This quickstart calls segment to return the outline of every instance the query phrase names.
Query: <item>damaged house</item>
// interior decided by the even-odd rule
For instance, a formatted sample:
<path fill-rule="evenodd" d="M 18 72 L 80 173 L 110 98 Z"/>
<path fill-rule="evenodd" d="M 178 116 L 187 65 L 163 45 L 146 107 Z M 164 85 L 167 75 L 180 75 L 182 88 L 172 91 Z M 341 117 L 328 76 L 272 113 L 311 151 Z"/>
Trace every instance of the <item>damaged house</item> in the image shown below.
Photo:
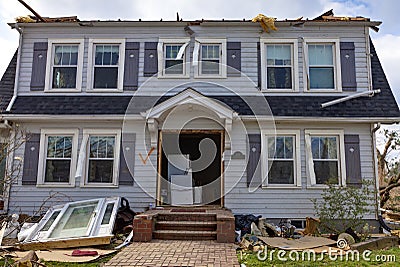
<path fill-rule="evenodd" d="M 400 112 L 369 36 L 370 28 L 376 29 L 381 23 L 364 18 L 338 18 L 331 16 L 322 16 L 312 20 L 277 20 L 271 27 L 247 20 L 145 21 L 80 21 L 76 19 L 9 23 L 10 27 L 20 33 L 19 47 L 0 83 L 2 99 L 4 131 L 9 131 L 16 123 L 28 131 L 30 138 L 7 159 L 8 165 L 21 163 L 22 169 L 17 179 L 3 189 L 4 212 L 33 214 L 52 193 L 61 192 L 65 199 L 58 198 L 58 203 L 117 196 L 127 197 L 133 210 L 142 211 L 149 207 L 199 207 L 228 208 L 235 214 L 259 214 L 268 219 L 288 218 L 298 225 L 314 213 L 311 198 L 319 198 L 328 181 L 344 186 L 360 186 L 363 180 L 372 180 L 377 187 L 375 136 L 377 124 L 400 122 Z M 378 214 L 378 202 L 377 198 L 365 220 L 376 221 Z"/>

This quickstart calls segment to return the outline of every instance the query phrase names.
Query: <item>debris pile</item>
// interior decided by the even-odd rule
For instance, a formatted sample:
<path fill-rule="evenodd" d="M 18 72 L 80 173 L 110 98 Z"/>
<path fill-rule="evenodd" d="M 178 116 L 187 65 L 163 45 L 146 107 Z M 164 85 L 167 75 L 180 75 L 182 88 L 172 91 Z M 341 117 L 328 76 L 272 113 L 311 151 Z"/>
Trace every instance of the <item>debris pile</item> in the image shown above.
<path fill-rule="evenodd" d="M 400 235 L 400 231 L 392 232 L 392 236 L 388 236 L 384 234 L 364 234 L 364 229 L 357 233 L 350 228 L 338 235 L 330 234 L 321 234 L 319 227 L 320 220 L 313 218 L 306 218 L 306 225 L 304 229 L 297 229 L 292 225 L 290 220 L 282 219 L 278 224 L 270 223 L 264 218 L 250 214 L 248 215 L 235 215 L 236 239 L 240 253 L 257 253 L 268 248 L 292 251 L 307 251 L 311 250 L 317 254 L 329 252 L 336 255 L 344 255 L 349 250 L 357 250 L 361 252 L 367 249 L 380 249 L 398 246 L 399 242 L 399 237 L 394 235 Z M 368 235 L 369 239 L 365 239 Z"/>
<path fill-rule="evenodd" d="M 39 258 L 48 261 L 77 262 L 85 262 L 95 260 L 101 257 L 114 253 L 131 242 L 133 235 L 133 219 L 136 214 L 130 207 L 127 199 L 119 197 L 108 197 L 67 203 L 63 205 L 58 205 L 51 207 L 41 219 L 35 222 L 25 222 L 20 224 L 18 215 L 14 214 L 2 222 L 2 227 L 0 231 L 0 243 L 2 250 L 1 257 L 12 257 L 16 259 L 19 266 L 42 266 L 38 260 Z"/>

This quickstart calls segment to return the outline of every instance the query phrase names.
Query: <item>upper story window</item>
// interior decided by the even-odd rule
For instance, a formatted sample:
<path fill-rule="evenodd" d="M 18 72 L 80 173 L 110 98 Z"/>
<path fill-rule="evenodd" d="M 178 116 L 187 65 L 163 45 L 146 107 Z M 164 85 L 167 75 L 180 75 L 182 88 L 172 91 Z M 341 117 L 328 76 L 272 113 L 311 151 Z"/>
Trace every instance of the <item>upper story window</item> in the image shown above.
<path fill-rule="evenodd" d="M 338 71 L 340 68 L 340 63 L 339 42 L 335 40 L 336 41 L 331 41 L 327 40 L 323 41 L 314 40 L 310 40 L 306 42 L 307 52 L 307 78 L 308 84 L 307 90 L 312 91 L 325 91 L 329 90 L 334 91 L 341 91 L 340 71 Z"/>
<path fill-rule="evenodd" d="M 42 129 L 41 134 L 41 140 L 40 155 L 42 155 L 39 160 L 39 164 L 38 185 L 73 186 L 74 184 L 74 171 L 76 167 L 75 165 L 77 153 L 77 146 L 78 130 L 71 130 L 67 129 L 63 130 Z"/>
<path fill-rule="evenodd" d="M 277 130 L 276 133 L 262 133 L 263 138 L 262 142 L 263 164 L 263 177 L 265 177 L 264 186 L 278 186 L 282 187 L 291 186 L 301 186 L 300 159 L 300 131 L 296 130 Z"/>
<path fill-rule="evenodd" d="M 276 92 L 281 91 L 298 91 L 298 43 L 297 39 L 261 39 L 261 51 L 262 83 L 261 85 L 263 90 L 268 90 Z"/>
<path fill-rule="evenodd" d="M 226 78 L 227 73 L 226 58 L 226 39 L 196 39 L 193 57 L 194 61 L 195 71 L 195 77 L 199 78 L 203 77 L 208 78 Z"/>
<path fill-rule="evenodd" d="M 75 91 L 80 90 L 81 86 L 82 76 L 83 54 L 83 40 L 77 40 L 68 39 L 64 40 L 49 40 L 48 60 L 48 67 L 46 82 L 46 90 L 48 91 L 52 90 L 57 91 Z"/>
<path fill-rule="evenodd" d="M 308 160 L 309 171 L 312 185 L 325 185 L 329 183 L 337 184 L 341 185 L 345 183 L 344 176 L 345 178 L 344 171 L 345 167 L 343 166 L 344 162 L 344 136 L 343 131 L 321 130 L 322 131 L 314 130 L 306 130 L 306 147 L 308 156 L 307 160 Z"/>
<path fill-rule="evenodd" d="M 158 54 L 159 54 L 158 61 L 160 71 L 157 77 L 180 78 L 188 78 L 189 74 L 188 65 L 189 67 L 188 58 L 188 47 L 190 40 L 189 38 L 185 38 L 179 39 L 159 39 Z"/>
<path fill-rule="evenodd" d="M 123 82 L 124 48 L 124 40 L 101 40 L 91 39 L 89 42 L 89 69 L 92 71 L 88 77 L 88 90 L 122 90 Z"/>

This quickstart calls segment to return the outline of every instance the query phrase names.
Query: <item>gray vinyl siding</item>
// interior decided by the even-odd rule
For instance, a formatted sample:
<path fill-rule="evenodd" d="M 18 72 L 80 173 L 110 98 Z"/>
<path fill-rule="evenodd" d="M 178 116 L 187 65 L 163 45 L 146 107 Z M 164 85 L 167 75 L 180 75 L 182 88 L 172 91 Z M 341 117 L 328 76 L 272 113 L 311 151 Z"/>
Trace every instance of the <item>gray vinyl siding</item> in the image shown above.
<path fill-rule="evenodd" d="M 124 39 L 128 42 L 140 42 L 139 59 L 139 87 L 143 87 L 142 93 L 155 95 L 162 94 L 178 85 L 196 82 L 204 83 L 196 89 L 204 93 L 227 93 L 221 87 L 216 89 L 214 85 L 205 83 L 215 83 L 241 93 L 256 93 L 257 77 L 257 43 L 261 38 L 298 38 L 298 49 L 299 63 L 298 67 L 300 92 L 293 94 L 302 94 L 304 86 L 304 58 L 301 37 L 308 38 L 339 38 L 341 42 L 355 42 L 355 55 L 357 90 L 362 91 L 369 89 L 366 42 L 368 38 L 364 27 L 336 27 L 332 26 L 324 27 L 307 26 L 303 28 L 296 28 L 282 27 L 276 32 L 260 34 L 260 28 L 253 26 L 231 27 L 190 26 L 195 32 L 196 38 L 226 38 L 227 42 L 241 42 L 242 77 L 229 77 L 225 79 L 194 79 L 193 68 L 190 63 L 190 78 L 176 79 L 167 79 L 149 78 L 143 76 L 144 58 L 144 42 L 157 42 L 159 38 L 181 38 L 188 37 L 181 27 L 69 27 L 63 27 L 35 27 L 25 28 L 22 43 L 21 66 L 19 86 L 18 90 L 20 94 L 43 94 L 43 92 L 30 92 L 30 85 L 32 66 L 33 44 L 37 42 L 45 42 L 49 39 L 75 39 L 84 38 L 84 60 L 82 74 L 82 95 L 87 90 L 87 77 L 90 73 L 88 63 L 88 47 L 90 38 L 107 39 Z M 193 38 L 188 51 L 191 63 L 194 43 Z M 132 92 L 126 91 L 122 94 L 132 94 Z"/>
<path fill-rule="evenodd" d="M 348 125 L 350 124 L 326 124 L 322 123 L 308 124 L 286 124 L 282 123 L 277 125 L 277 129 L 300 129 L 301 134 L 300 138 L 301 142 L 301 175 L 302 187 L 290 189 L 266 188 L 260 188 L 253 192 L 249 192 L 249 189 L 246 184 L 246 164 L 245 160 L 230 159 L 229 163 L 225 162 L 225 166 L 229 165 L 225 174 L 225 187 L 228 192 L 225 198 L 225 206 L 230 209 L 236 214 L 251 214 L 262 215 L 266 218 L 277 219 L 283 218 L 300 219 L 304 219 L 308 216 L 314 216 L 313 205 L 310 199 L 315 198 L 319 199 L 323 189 L 310 188 L 307 184 L 305 143 L 304 136 L 304 129 L 344 129 L 345 134 L 358 134 L 360 137 L 360 146 L 362 177 L 363 179 L 372 180 L 375 178 L 373 164 L 372 138 L 370 132 L 370 125 L 366 124 Z M 232 153 L 239 151 L 245 154 L 246 150 L 246 136 L 236 132 L 232 134 L 233 140 Z M 258 133 L 254 124 L 247 124 L 250 133 Z M 373 206 L 371 206 L 371 213 L 366 217 L 369 219 L 374 219 L 375 215 Z M 237 177 L 241 177 L 238 181 Z"/>
<path fill-rule="evenodd" d="M 304 139 L 304 129 L 344 129 L 345 134 L 359 134 L 360 140 L 362 179 L 374 179 L 372 140 L 369 124 L 321 123 L 308 124 L 300 123 L 281 123 L 277 125 L 277 129 L 301 129 L 301 173 L 302 187 L 291 189 L 276 189 L 266 188 L 258 189 L 254 192 L 249 192 L 246 182 L 246 159 L 231 159 L 227 154 L 225 158 L 224 189 L 226 194 L 224 200 L 224 206 L 232 210 L 236 214 L 260 214 L 267 218 L 276 219 L 282 218 L 303 219 L 308 216 L 313 216 L 313 207 L 310 198 L 319 198 L 322 190 L 307 187 L 306 162 L 306 157 Z M 45 200 L 53 195 L 55 196 L 43 205 L 47 207 L 57 203 L 95 198 L 102 196 L 119 196 L 126 197 L 135 211 L 141 211 L 154 201 L 157 186 L 156 182 L 157 156 L 157 150 L 152 153 L 147 164 L 143 164 L 139 156 L 140 152 L 145 158 L 150 148 L 149 136 L 143 134 L 144 121 L 131 123 L 132 128 L 136 135 L 136 147 L 134 173 L 134 186 L 127 186 L 121 185 L 117 188 L 94 188 L 80 187 L 80 181 L 76 181 L 74 188 L 23 186 L 20 179 L 12 186 L 10 194 L 9 211 L 31 214 L 38 211 Z M 240 152 L 247 157 L 246 138 L 246 132 L 240 126 L 240 122 L 235 122 L 231 136 L 231 153 Z M 80 128 L 79 145 L 82 139 L 82 129 L 111 128 L 121 128 L 121 123 L 98 123 L 83 122 L 70 124 L 57 125 L 57 128 Z M 186 127 L 193 129 L 220 129 L 217 124 L 213 125 L 202 119 Z M 26 126 L 29 131 L 39 133 L 41 128 L 54 128 L 55 124 L 47 123 L 27 123 Z M 248 133 L 259 133 L 255 123 L 245 123 Z M 20 147 L 14 157 L 24 157 L 24 147 Z M 374 219 L 376 215 L 372 213 L 367 218 Z"/>

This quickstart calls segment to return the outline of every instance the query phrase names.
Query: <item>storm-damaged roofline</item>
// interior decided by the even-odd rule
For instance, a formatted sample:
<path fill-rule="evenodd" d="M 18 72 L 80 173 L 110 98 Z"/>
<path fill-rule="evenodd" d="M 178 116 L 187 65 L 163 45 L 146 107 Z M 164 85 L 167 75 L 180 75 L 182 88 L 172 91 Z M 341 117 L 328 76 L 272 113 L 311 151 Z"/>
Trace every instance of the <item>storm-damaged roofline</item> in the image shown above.
<path fill-rule="evenodd" d="M 40 27 L 44 26 L 49 27 L 69 27 L 73 26 L 102 27 L 112 27 L 129 26 L 133 27 L 154 26 L 185 26 L 187 25 L 192 26 L 196 25 L 207 26 L 248 26 L 259 27 L 259 24 L 251 22 L 251 20 L 203 20 L 181 21 L 133 21 L 125 20 L 127 21 L 118 20 L 114 21 L 110 20 L 105 21 L 95 20 L 97 21 L 91 20 L 87 21 L 65 22 L 46 22 L 24 23 L 17 23 L 21 27 Z M 353 26 L 357 25 L 360 26 L 377 27 L 383 23 L 379 21 L 347 20 L 317 21 L 311 20 L 277 20 L 274 24 L 278 27 L 291 27 L 289 26 L 298 27 L 303 25 L 316 26 Z M 8 23 L 9 26 L 13 28 L 16 23 Z"/>

